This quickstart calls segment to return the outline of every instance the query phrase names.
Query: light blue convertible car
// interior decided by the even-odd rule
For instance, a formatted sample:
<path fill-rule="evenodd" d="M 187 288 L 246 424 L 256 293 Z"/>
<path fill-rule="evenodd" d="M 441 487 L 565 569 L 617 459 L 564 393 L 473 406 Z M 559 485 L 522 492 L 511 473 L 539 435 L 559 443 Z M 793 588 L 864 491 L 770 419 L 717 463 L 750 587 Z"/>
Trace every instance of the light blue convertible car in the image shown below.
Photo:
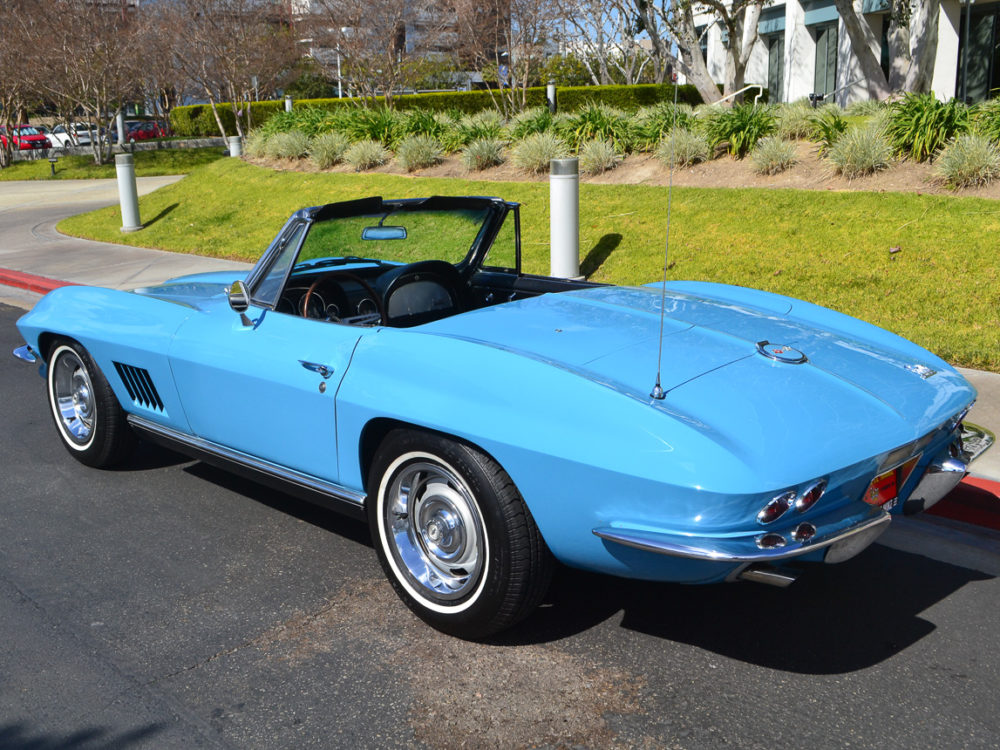
<path fill-rule="evenodd" d="M 690 583 L 748 580 L 787 586 L 798 564 L 845 561 L 868 546 L 898 513 L 920 512 L 941 498 L 966 474 L 968 461 L 987 443 L 982 433 L 962 424 L 976 393 L 961 375 L 935 355 L 884 330 L 809 303 L 739 287 L 693 281 L 624 288 L 521 273 L 518 205 L 495 198 L 462 196 L 390 201 L 376 197 L 300 210 L 291 217 L 245 280 L 221 273 L 190 276 L 130 292 L 71 286 L 51 292 L 17 323 L 27 343 L 14 354 L 41 366 L 58 435 L 73 457 L 99 468 L 125 460 L 135 439 L 152 439 L 368 521 L 382 567 L 406 605 L 434 627 L 469 639 L 490 635 L 524 618 L 543 598 L 554 562 L 629 578 Z"/>

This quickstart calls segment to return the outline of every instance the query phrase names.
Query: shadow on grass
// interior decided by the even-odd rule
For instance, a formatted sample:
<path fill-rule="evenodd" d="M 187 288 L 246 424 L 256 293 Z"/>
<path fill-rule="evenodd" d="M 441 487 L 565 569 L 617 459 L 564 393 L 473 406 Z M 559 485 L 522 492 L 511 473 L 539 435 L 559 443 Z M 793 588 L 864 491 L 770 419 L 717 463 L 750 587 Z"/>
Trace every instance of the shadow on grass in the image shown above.
<path fill-rule="evenodd" d="M 587 279 L 600 268 L 610 255 L 619 245 L 622 239 L 622 235 L 617 233 L 610 233 L 604 235 L 590 251 L 580 265 L 580 273 Z"/>
<path fill-rule="evenodd" d="M 147 228 L 169 214 L 179 206 L 178 202 L 169 205 L 162 210 L 153 218 L 143 223 L 143 228 Z"/>

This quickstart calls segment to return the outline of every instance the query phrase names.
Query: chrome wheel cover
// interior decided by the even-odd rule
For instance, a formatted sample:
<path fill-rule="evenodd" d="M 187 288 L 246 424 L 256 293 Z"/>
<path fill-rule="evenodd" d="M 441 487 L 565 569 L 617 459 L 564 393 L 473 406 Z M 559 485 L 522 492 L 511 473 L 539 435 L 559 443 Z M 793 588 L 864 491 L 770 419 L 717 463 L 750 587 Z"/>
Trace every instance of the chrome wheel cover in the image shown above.
<path fill-rule="evenodd" d="M 446 466 L 426 460 L 412 460 L 397 470 L 384 490 L 381 519 L 383 537 L 397 569 L 406 579 L 408 586 L 423 596 L 438 601 L 454 601 L 467 595 L 480 582 L 486 554 L 486 542 L 482 519 L 473 495 L 467 484 Z"/>
<path fill-rule="evenodd" d="M 86 446 L 93 437 L 95 411 L 95 403 L 92 383 L 87 369 L 76 353 L 67 348 L 63 350 L 52 364 L 51 383 L 51 392 L 54 410 L 61 430 L 68 439 L 80 446 Z"/>

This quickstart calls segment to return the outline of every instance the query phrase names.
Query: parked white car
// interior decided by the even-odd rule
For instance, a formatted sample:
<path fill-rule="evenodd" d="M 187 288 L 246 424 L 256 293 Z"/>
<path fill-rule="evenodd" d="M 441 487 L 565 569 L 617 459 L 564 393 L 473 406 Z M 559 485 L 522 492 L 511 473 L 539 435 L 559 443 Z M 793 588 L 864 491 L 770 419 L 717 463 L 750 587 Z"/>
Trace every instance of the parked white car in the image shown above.
<path fill-rule="evenodd" d="M 90 145 L 92 141 L 92 136 L 94 133 L 92 126 L 86 123 L 71 123 L 68 129 L 64 124 L 56 125 L 48 135 L 54 146 L 61 147 L 79 145 Z"/>

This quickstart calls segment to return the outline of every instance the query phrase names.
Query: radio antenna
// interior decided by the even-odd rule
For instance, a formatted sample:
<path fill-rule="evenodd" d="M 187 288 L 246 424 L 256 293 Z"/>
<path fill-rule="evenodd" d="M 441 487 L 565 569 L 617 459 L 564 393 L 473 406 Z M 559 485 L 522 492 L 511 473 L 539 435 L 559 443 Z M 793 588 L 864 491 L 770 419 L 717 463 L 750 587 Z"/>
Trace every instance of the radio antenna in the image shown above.
<path fill-rule="evenodd" d="M 678 99 L 677 72 L 672 72 L 671 79 L 674 86 L 674 96 L 672 117 L 669 179 L 668 186 L 666 232 L 662 281 L 657 363 L 656 380 L 650 396 L 654 399 L 661 400 L 665 398 L 665 393 L 661 386 L 661 374 L 663 339 L 663 333 L 665 314 L 665 296 L 667 279 L 672 195 L 672 185 L 675 162 L 676 134 Z"/>

